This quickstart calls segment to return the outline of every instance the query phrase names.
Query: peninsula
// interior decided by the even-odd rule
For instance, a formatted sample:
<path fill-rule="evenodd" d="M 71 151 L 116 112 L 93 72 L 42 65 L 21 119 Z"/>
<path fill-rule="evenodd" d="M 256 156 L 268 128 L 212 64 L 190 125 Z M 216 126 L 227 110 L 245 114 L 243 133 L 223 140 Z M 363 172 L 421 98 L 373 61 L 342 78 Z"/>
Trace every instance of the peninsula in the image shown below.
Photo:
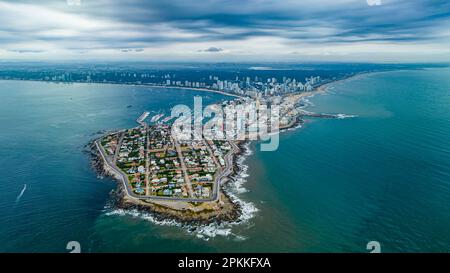
<path fill-rule="evenodd" d="M 115 193 L 115 203 L 118 208 L 152 212 L 156 216 L 162 219 L 174 219 L 183 223 L 200 222 L 205 223 L 238 220 L 240 213 L 239 202 L 235 202 L 223 187 L 239 173 L 239 167 L 236 163 L 238 157 L 243 151 L 243 146 L 250 140 L 261 139 L 258 135 L 244 140 L 207 140 L 203 138 L 199 140 L 180 140 L 173 135 L 169 117 L 159 120 L 165 115 L 159 114 L 151 118 L 150 124 L 145 122 L 150 113 L 145 111 L 137 120 L 138 126 L 132 128 L 107 133 L 100 138 L 94 141 L 92 147 L 97 157 L 96 166 L 99 171 L 114 178 L 120 182 L 118 189 Z M 257 105 L 266 104 L 279 106 L 279 112 L 276 117 L 279 121 L 278 131 L 296 127 L 302 123 L 304 117 L 343 118 L 342 114 L 318 114 L 310 112 L 304 110 L 304 99 L 324 90 L 326 86 L 322 86 L 310 91 L 297 92 L 284 96 L 270 96 L 262 98 L 239 97 L 213 106 L 219 108 L 238 105 L 244 108 L 252 104 Z M 244 127 L 248 128 L 255 124 L 248 123 Z"/>
<path fill-rule="evenodd" d="M 230 177 L 236 169 L 234 159 L 240 152 L 239 143 L 228 141 L 184 141 L 176 140 L 171 134 L 170 125 L 160 123 L 150 126 L 140 120 L 140 125 L 130 129 L 109 133 L 94 142 L 101 162 L 101 169 L 107 174 L 120 181 L 116 201 L 118 207 L 128 209 L 132 208 L 151 211 L 186 222 L 194 221 L 227 220 L 234 220 L 238 215 L 238 208 L 220 188 Z"/>

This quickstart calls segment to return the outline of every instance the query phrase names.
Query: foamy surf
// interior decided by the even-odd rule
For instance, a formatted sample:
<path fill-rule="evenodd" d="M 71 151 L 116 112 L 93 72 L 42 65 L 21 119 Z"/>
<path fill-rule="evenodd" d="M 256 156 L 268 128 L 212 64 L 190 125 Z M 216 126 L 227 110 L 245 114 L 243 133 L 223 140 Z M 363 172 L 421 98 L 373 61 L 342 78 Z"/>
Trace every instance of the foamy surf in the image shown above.
<path fill-rule="evenodd" d="M 238 195 L 247 191 L 242 185 L 246 182 L 246 178 L 249 176 L 247 172 L 248 166 L 244 164 L 245 158 L 252 154 L 250 147 L 250 143 L 246 143 L 243 147 L 244 151 L 237 159 L 237 163 L 241 171 L 236 176 L 231 178 L 231 183 L 227 184 L 224 190 L 227 194 L 233 203 L 239 204 L 241 214 L 237 220 L 232 222 L 213 223 L 206 225 L 200 225 L 183 224 L 174 220 L 161 220 L 155 217 L 150 213 L 142 212 L 135 210 L 113 209 L 106 207 L 105 215 L 110 216 L 116 215 L 119 216 L 128 216 L 148 221 L 156 225 L 167 226 L 172 226 L 180 228 L 186 232 L 186 234 L 193 234 L 196 238 L 207 241 L 213 238 L 219 237 L 228 238 L 238 241 L 241 241 L 247 239 L 243 236 L 233 232 L 233 227 L 240 225 L 248 224 L 258 211 L 256 207 L 253 203 L 245 201 L 239 198 Z"/>
<path fill-rule="evenodd" d="M 220 224 L 214 223 L 207 225 L 192 227 L 194 226 L 188 226 L 188 232 L 194 234 L 197 238 L 202 239 L 207 241 L 212 238 L 219 237 L 228 237 L 234 240 L 242 241 L 247 238 L 243 236 L 233 232 L 233 227 L 244 224 L 248 224 L 250 220 L 254 217 L 258 210 L 253 203 L 244 201 L 240 199 L 235 195 L 228 192 L 228 194 L 232 200 L 240 205 L 241 209 L 241 214 L 236 222 L 225 222 Z"/>
<path fill-rule="evenodd" d="M 358 116 L 356 115 L 340 114 L 338 114 L 335 116 L 339 119 L 341 119 L 354 118 Z"/>
<path fill-rule="evenodd" d="M 310 95 L 312 96 L 305 97 L 300 99 L 300 101 L 303 105 L 298 108 L 300 108 L 302 109 L 313 106 L 315 105 L 308 99 L 310 98 L 314 96 L 315 95 Z"/>
<path fill-rule="evenodd" d="M 243 186 L 247 181 L 248 176 L 249 178 L 248 169 L 249 167 L 246 165 L 244 163 L 247 157 L 251 155 L 253 153 L 251 149 L 250 148 L 250 142 L 248 142 L 242 146 L 243 150 L 242 155 L 240 156 L 236 159 L 236 163 L 240 170 L 239 173 L 232 177 L 233 183 L 229 183 L 227 190 L 231 190 L 238 194 L 244 193 L 249 191 Z"/>
<path fill-rule="evenodd" d="M 157 225 L 172 226 L 177 226 L 181 228 L 182 224 L 177 222 L 174 220 L 159 220 L 149 213 L 141 212 L 137 210 L 112 209 L 112 210 L 106 212 L 105 215 L 110 216 L 129 216 L 134 218 L 138 218 L 152 222 L 152 223 Z"/>
<path fill-rule="evenodd" d="M 243 186 L 247 180 L 245 179 L 250 176 L 249 175 L 247 171 L 248 171 L 248 166 L 241 163 L 238 163 L 238 165 L 241 170 L 241 172 L 234 177 L 233 180 L 234 180 L 232 184 L 230 185 L 233 190 L 237 193 L 244 193 L 249 191 L 244 187 Z"/>
<path fill-rule="evenodd" d="M 105 213 L 106 216 L 127 216 L 140 219 L 151 222 L 153 224 L 161 226 L 168 226 L 177 227 L 183 230 L 187 234 L 194 235 L 196 238 L 208 241 L 212 238 L 221 237 L 228 237 L 234 240 L 245 240 L 244 236 L 233 233 L 232 228 L 234 226 L 246 223 L 250 219 L 257 210 L 253 205 L 246 202 L 239 203 L 242 207 L 242 213 L 237 222 L 226 222 L 219 224 L 213 223 L 206 225 L 193 225 L 183 224 L 174 220 L 160 220 L 149 213 L 142 212 L 135 210 L 114 209 Z"/>

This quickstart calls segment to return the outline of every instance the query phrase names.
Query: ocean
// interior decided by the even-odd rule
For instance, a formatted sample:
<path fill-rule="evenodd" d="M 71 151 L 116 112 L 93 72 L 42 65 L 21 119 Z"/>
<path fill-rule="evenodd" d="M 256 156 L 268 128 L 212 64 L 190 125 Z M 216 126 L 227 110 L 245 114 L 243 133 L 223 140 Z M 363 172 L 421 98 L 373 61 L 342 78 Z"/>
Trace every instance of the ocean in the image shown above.
<path fill-rule="evenodd" d="M 135 119 L 144 111 L 165 112 L 178 103 L 193 105 L 193 95 L 202 95 L 205 103 L 228 99 L 222 95 L 186 90 L 175 90 L 133 86 L 90 84 L 59 84 L 38 82 L 0 81 L 0 172 L 0 252 L 68 252 L 65 245 L 70 241 L 80 241 L 82 252 L 368 252 L 366 246 L 369 241 L 379 241 L 382 252 L 447 252 L 450 238 L 450 151 L 450 68 L 383 72 L 363 75 L 333 84 L 326 93 L 309 98 L 308 112 L 351 114 L 358 117 L 345 119 L 309 118 L 301 128 L 282 133 L 278 151 L 260 152 L 258 143 L 252 143 L 242 165 L 244 172 L 229 189 L 242 203 L 246 212 L 240 224 L 202 227 L 183 227 L 171 222 L 157 222 L 150 215 L 118 210 L 111 206 L 109 194 L 116 184 L 112 179 L 98 177 L 91 167 L 85 145 L 102 131 L 135 126 Z"/>

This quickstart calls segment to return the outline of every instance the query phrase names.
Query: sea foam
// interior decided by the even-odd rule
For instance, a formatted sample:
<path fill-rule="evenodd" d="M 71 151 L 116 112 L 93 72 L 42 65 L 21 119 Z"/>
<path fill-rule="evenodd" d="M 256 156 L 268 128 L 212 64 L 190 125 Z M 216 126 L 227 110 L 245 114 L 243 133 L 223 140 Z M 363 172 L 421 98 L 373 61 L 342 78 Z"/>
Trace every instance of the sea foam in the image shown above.
<path fill-rule="evenodd" d="M 220 237 L 229 238 L 233 240 L 240 241 L 245 240 L 246 237 L 233 232 L 233 227 L 241 225 L 249 224 L 250 220 L 254 217 L 258 211 L 257 207 L 251 202 L 245 201 L 239 198 L 240 194 L 247 192 L 243 185 L 247 180 L 248 174 L 248 166 L 244 164 L 246 158 L 253 153 L 250 148 L 250 143 L 246 143 L 243 147 L 243 152 L 236 160 L 240 170 L 223 189 L 232 201 L 232 202 L 240 206 L 240 215 L 236 221 L 230 222 L 213 223 L 207 224 L 184 224 L 172 219 L 168 220 L 162 220 L 147 212 L 143 212 L 136 210 L 128 210 L 120 209 L 109 206 L 105 206 L 105 216 L 127 216 L 148 221 L 156 225 L 165 226 L 173 226 L 181 229 L 188 234 L 192 234 L 197 238 L 203 240 L 208 241 L 212 238 Z"/>

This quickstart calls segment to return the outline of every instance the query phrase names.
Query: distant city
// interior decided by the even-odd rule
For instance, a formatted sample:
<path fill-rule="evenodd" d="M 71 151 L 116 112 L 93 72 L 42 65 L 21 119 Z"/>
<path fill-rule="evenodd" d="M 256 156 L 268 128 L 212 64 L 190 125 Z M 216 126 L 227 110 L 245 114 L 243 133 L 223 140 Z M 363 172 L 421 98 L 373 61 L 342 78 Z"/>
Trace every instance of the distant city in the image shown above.
<path fill-rule="evenodd" d="M 0 0 L 0 193 L 0 259 L 3 253 L 144 253 L 149 256 L 132 256 L 121 263 L 123 267 L 187 271 L 276 271 L 283 267 L 305 268 L 305 263 L 336 265 L 322 259 L 317 263 L 305 253 L 448 253 L 450 244 L 450 93 L 450 0 L 342 0 L 302 1 L 248 0 L 244 1 L 202 0 L 107 1 L 103 0 Z M 100 265 L 118 266 L 119 260 L 98 261 Z"/>
<path fill-rule="evenodd" d="M 243 77 L 241 78 L 237 76 L 234 80 L 222 80 L 217 76 L 209 75 L 209 82 L 198 82 L 184 81 L 184 82 L 177 80 L 175 75 L 166 74 L 163 78 L 167 79 L 163 85 L 168 86 L 172 86 L 194 88 L 202 88 L 226 92 L 253 97 L 258 97 L 288 93 L 306 91 L 312 91 L 316 84 L 320 83 L 321 79 L 320 76 L 313 76 L 305 79 L 304 83 L 291 78 L 283 77 L 282 82 L 279 82 L 275 77 L 264 79 L 257 76 L 252 79 L 249 77 Z"/>
<path fill-rule="evenodd" d="M 360 73 L 392 70 L 393 69 L 420 69 L 424 65 L 376 64 L 268 64 L 263 67 L 250 64 L 241 64 L 225 63 L 212 65 L 208 64 L 155 64 L 151 63 L 131 64 L 126 63 L 96 64 L 85 63 L 81 64 L 58 64 L 36 63 L 23 63 L 19 65 L 13 62 L 0 63 L 0 80 L 25 80 L 44 81 L 62 83 L 99 83 L 143 85 L 180 88 L 200 89 L 235 95 L 244 97 L 257 98 L 285 95 L 295 93 L 308 92 L 321 85 Z"/>
<path fill-rule="evenodd" d="M 14 73 L 11 75 L 0 75 L 0 79 L 32 80 L 58 82 L 64 83 L 69 82 L 104 83 L 117 83 L 174 87 L 178 87 L 200 89 L 205 89 L 217 91 L 255 98 L 290 93 L 306 91 L 311 91 L 322 82 L 321 76 L 311 76 L 300 79 L 283 76 L 283 78 L 254 76 L 255 77 L 243 76 L 237 76 L 233 79 L 225 79 L 215 73 L 202 78 L 197 81 L 193 80 L 183 80 L 178 77 L 176 73 L 154 73 L 132 72 L 87 72 L 81 71 L 73 73 L 64 71 L 58 72 L 35 72 L 24 76 L 19 73 Z"/>

